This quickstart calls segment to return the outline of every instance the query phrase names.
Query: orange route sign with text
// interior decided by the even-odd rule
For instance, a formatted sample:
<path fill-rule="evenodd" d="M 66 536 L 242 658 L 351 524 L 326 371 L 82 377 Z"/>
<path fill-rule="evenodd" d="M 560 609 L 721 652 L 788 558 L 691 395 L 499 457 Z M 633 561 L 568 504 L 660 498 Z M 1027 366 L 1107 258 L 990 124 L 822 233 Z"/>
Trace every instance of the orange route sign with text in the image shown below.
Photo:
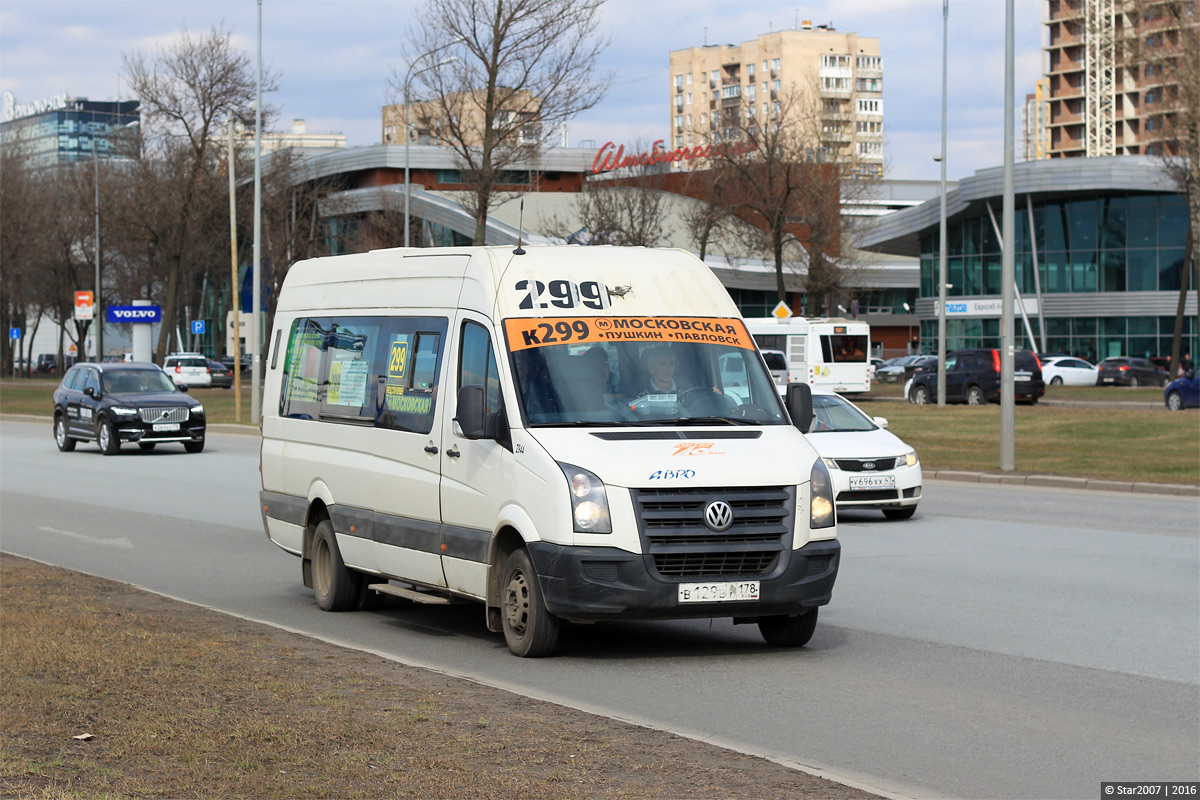
<path fill-rule="evenodd" d="M 754 350 L 756 344 L 740 319 L 680 317 L 621 317 L 606 317 L 511 318 L 504 321 L 505 334 L 511 352 L 552 345 L 633 342 L 687 343 L 717 344 Z"/>
<path fill-rule="evenodd" d="M 94 316 L 94 296 L 92 291 L 75 291 L 74 319 L 79 320 L 91 320 Z"/>

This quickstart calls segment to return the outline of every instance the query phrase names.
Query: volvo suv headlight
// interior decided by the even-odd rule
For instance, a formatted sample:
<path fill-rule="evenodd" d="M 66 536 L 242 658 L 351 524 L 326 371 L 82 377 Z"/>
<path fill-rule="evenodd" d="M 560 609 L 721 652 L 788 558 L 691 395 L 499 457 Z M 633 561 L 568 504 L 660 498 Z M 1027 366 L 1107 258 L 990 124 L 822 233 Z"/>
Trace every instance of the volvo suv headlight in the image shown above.
<path fill-rule="evenodd" d="M 194 406 L 190 407 L 190 415 L 204 415 L 204 408 L 202 404 L 199 404 Z"/>
<path fill-rule="evenodd" d="M 810 521 L 809 526 L 811 530 L 832 527 L 836 522 L 833 489 L 828 469 L 822 459 L 816 459 L 811 470 L 810 481 L 809 503 Z"/>
<path fill-rule="evenodd" d="M 110 410 L 113 414 L 125 416 L 130 416 L 135 415 L 138 413 L 137 409 L 125 407 L 113 406 Z"/>
<path fill-rule="evenodd" d="M 558 462 L 567 480 L 572 506 L 573 531 L 580 533 L 611 533 L 612 527 L 604 484 L 598 477 L 586 470 L 569 464 Z"/>

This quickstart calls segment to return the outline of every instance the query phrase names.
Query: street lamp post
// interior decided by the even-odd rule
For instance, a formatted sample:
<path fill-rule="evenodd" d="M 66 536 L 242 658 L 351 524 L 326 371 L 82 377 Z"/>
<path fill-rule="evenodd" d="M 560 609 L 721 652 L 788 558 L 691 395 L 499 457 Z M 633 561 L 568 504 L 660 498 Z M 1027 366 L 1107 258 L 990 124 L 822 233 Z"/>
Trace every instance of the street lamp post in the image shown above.
<path fill-rule="evenodd" d="M 410 243 L 410 142 L 409 115 L 411 80 L 421 73 L 458 60 L 456 56 L 452 56 L 415 72 L 412 70 L 423 59 L 442 49 L 457 44 L 460 40 L 456 40 L 422 54 L 414 59 L 407 72 L 403 86 L 404 112 L 404 136 L 405 140 L 404 163 L 404 248 L 409 247 Z"/>
<path fill-rule="evenodd" d="M 906 344 L 906 354 L 910 354 L 912 339 L 911 333 L 912 329 L 911 315 L 908 319 L 908 336 Z M 906 301 L 902 304 L 906 314 L 911 314 L 911 310 L 910 306 Z"/>
<path fill-rule="evenodd" d="M 946 355 L 946 312 L 948 271 L 947 262 L 946 188 L 947 108 L 948 12 L 949 0 L 943 0 L 943 46 L 941 124 L 940 179 L 939 253 L 938 284 L 938 329 L 937 404 L 945 407 L 946 383 L 945 359 Z"/>
<path fill-rule="evenodd" d="M 96 363 L 102 362 L 104 350 L 103 341 L 104 319 L 100 312 L 101 308 L 101 296 L 100 213 L 98 166 L 98 138 L 107 138 L 107 133 L 93 132 L 92 145 L 94 176 L 94 277 L 93 319 L 97 325 L 96 342 Z M 140 123 L 135 120 L 122 127 L 127 129 L 138 127 Z"/>

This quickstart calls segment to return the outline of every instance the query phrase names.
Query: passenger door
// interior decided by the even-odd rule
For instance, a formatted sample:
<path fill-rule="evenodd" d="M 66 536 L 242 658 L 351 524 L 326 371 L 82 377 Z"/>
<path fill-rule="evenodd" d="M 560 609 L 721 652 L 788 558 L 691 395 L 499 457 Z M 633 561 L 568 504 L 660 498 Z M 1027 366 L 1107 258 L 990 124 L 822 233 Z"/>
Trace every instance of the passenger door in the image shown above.
<path fill-rule="evenodd" d="M 441 511 L 439 486 L 441 482 L 442 417 L 450 413 L 446 358 L 447 318 L 438 317 L 408 317 L 391 319 L 383 353 L 385 363 L 379 375 L 379 413 L 371 447 L 378 466 L 372 478 L 372 494 L 376 499 L 374 532 L 377 568 L 386 574 L 400 576 L 431 586 L 446 586 L 441 557 Z"/>
<path fill-rule="evenodd" d="M 946 398 L 947 402 L 963 399 L 966 382 L 975 359 L 971 354 L 947 355 L 945 368 Z"/>
<path fill-rule="evenodd" d="M 490 337 L 488 321 L 479 314 L 461 311 L 455 325 L 453 384 L 445 395 L 441 459 L 442 479 L 441 486 L 443 566 L 449 588 L 478 597 L 485 597 L 488 550 L 500 510 L 513 493 L 513 453 L 494 439 L 466 439 L 456 422 L 458 392 L 463 386 L 480 385 L 485 386 L 486 408 L 489 413 L 500 411 L 503 405 L 497 360 L 498 349 Z"/>
<path fill-rule="evenodd" d="M 63 383 L 65 393 L 64 404 L 64 410 L 67 429 L 69 433 L 91 436 L 92 432 L 90 424 L 85 426 L 81 421 L 82 391 L 86 381 L 86 373 L 91 371 L 87 368 L 82 367 L 69 371 L 65 377 Z"/>

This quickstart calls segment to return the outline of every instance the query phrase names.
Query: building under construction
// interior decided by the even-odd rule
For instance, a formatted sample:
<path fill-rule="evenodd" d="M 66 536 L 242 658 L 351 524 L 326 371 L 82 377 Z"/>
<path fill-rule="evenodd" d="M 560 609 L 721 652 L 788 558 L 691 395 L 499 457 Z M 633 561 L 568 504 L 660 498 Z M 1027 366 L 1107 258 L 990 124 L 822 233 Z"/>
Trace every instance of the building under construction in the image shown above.
<path fill-rule="evenodd" d="M 1180 81 L 1197 79 L 1185 63 L 1189 37 L 1193 50 L 1199 18 L 1194 0 L 1049 0 L 1047 4 L 1047 67 L 1049 119 L 1043 134 L 1048 140 L 1040 150 L 1043 157 L 1173 154 L 1173 118 L 1182 102 Z"/>

